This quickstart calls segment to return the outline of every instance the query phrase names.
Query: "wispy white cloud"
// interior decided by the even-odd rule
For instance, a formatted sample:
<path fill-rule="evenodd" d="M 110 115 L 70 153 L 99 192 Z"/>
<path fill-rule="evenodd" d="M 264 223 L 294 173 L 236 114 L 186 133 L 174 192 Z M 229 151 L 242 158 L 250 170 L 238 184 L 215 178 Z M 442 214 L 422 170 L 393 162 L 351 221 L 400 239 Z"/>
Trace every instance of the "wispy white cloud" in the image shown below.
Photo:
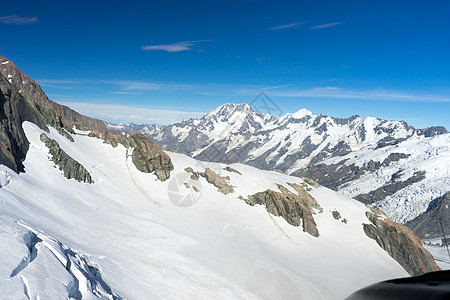
<path fill-rule="evenodd" d="M 255 89 L 252 89 L 239 91 L 235 94 L 243 94 L 255 92 L 258 92 L 270 90 L 283 88 L 288 87 L 293 85 L 291 84 L 285 84 L 283 85 L 273 86 L 267 87 L 263 87 Z"/>
<path fill-rule="evenodd" d="M 333 99 L 366 100 L 389 101 L 423 102 L 450 102 L 450 96 L 432 95 L 427 95 L 411 94 L 406 92 L 383 90 L 371 90 L 363 91 L 344 89 L 336 87 L 319 87 L 321 88 L 316 88 L 301 90 L 288 90 L 290 89 L 274 91 L 269 95 L 276 97 L 303 98 L 326 98 Z"/>
<path fill-rule="evenodd" d="M 17 15 L 12 15 L 8 16 L 4 16 L 0 17 L 0 23 L 9 24 L 23 25 L 28 24 L 33 24 L 38 23 L 38 18 L 36 17 L 28 17 L 30 16 L 25 17 L 21 17 Z"/>
<path fill-rule="evenodd" d="M 291 84 L 287 84 L 274 86 L 262 86 L 246 84 L 205 83 L 192 83 L 170 82 L 166 81 L 162 82 L 154 81 L 126 80 L 102 80 L 80 79 L 38 79 L 37 82 L 43 86 L 61 89 L 74 89 L 86 86 L 90 86 L 101 85 L 108 86 L 109 91 L 107 91 L 108 94 L 135 95 L 156 91 L 173 92 L 189 92 L 201 95 L 213 95 L 217 96 L 224 95 L 240 94 L 255 91 L 267 90 L 291 86 Z"/>
<path fill-rule="evenodd" d="M 81 83 L 77 80 L 67 80 L 49 79 L 36 79 L 36 81 L 40 84 L 76 84 Z"/>
<path fill-rule="evenodd" d="M 310 27 L 311 30 L 315 30 L 329 28 L 334 27 L 341 24 L 348 23 L 346 22 L 333 22 L 335 23 L 330 23 L 322 24 Z"/>
<path fill-rule="evenodd" d="M 126 80 L 104 80 L 103 83 L 115 85 L 119 86 L 124 90 L 139 90 L 143 91 L 156 90 L 160 89 L 166 84 L 161 84 L 149 82 L 140 81 Z"/>
<path fill-rule="evenodd" d="M 143 91 L 166 90 L 200 90 L 207 87 L 207 84 L 203 85 L 199 84 L 187 84 L 168 82 L 151 82 L 131 80 L 104 80 L 103 83 L 115 85 L 120 87 L 124 92 L 131 91 Z"/>
<path fill-rule="evenodd" d="M 158 51 L 175 52 L 179 52 L 193 50 L 192 47 L 197 45 L 199 43 L 212 41 L 210 40 L 198 40 L 196 41 L 188 41 L 169 44 L 153 45 L 149 45 L 143 46 L 142 45 L 141 50 L 148 51 Z"/>
<path fill-rule="evenodd" d="M 109 92 L 109 94 L 113 94 L 126 95 L 139 95 L 143 93 L 137 92 L 131 92 L 119 91 L 117 92 Z"/>
<path fill-rule="evenodd" d="M 291 28 L 296 27 L 302 25 L 306 23 L 306 21 L 300 21 L 302 22 L 298 22 L 287 24 L 281 25 L 269 28 L 268 30 L 279 30 Z"/>
<path fill-rule="evenodd" d="M 68 106 L 83 114 L 106 121 L 113 122 L 137 123 L 148 124 L 154 123 L 161 124 L 170 124 L 182 121 L 184 119 L 200 117 L 206 114 L 206 112 L 190 111 L 185 111 L 177 109 L 170 109 L 122 105 L 85 103 L 81 102 L 61 102 L 61 104 Z"/>
<path fill-rule="evenodd" d="M 36 79 L 37 82 L 43 87 L 59 89 L 63 90 L 72 89 L 74 88 L 78 85 L 82 83 L 86 84 L 87 83 L 91 83 L 95 81 L 86 80 L 62 79 Z"/>

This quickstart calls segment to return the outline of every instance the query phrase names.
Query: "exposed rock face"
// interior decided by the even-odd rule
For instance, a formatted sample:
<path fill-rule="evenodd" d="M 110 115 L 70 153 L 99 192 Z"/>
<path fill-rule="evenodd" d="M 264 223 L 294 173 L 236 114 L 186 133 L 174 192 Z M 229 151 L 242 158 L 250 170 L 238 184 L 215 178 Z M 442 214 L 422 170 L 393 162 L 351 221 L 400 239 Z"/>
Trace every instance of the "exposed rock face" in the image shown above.
<path fill-rule="evenodd" d="M 322 209 L 315 199 L 300 185 L 290 183 L 289 185 L 295 189 L 299 194 L 295 194 L 291 192 L 286 188 L 280 185 L 278 185 L 280 192 L 274 191 L 269 189 L 263 192 L 260 192 L 253 195 L 249 195 L 247 199 L 242 198 L 246 203 L 253 206 L 257 204 L 265 206 L 268 212 L 276 216 L 281 216 L 290 224 L 294 226 L 303 226 L 303 231 L 308 233 L 315 237 L 320 236 L 313 216 L 314 212 L 313 207 L 322 212 Z"/>
<path fill-rule="evenodd" d="M 162 149 L 157 146 L 146 136 L 142 134 L 136 134 L 131 137 L 139 144 L 133 151 L 132 160 L 139 171 L 146 173 L 150 173 L 155 172 L 155 174 L 159 180 L 164 181 L 170 177 L 170 173 L 174 168 L 170 158 L 167 154 L 162 151 Z"/>
<path fill-rule="evenodd" d="M 432 202 L 430 206 L 431 208 L 424 213 L 420 215 L 416 218 L 406 224 L 409 228 L 413 230 L 416 235 L 423 239 L 426 238 L 431 238 L 442 237 L 442 229 L 443 228 L 444 232 L 447 236 L 447 238 L 450 237 L 450 192 L 446 193 L 446 194 Z M 441 229 L 441 222 L 443 224 Z"/>
<path fill-rule="evenodd" d="M 17 172 L 24 172 L 24 167 L 21 161 L 24 159 L 29 147 L 29 143 L 22 128 L 22 122 L 27 121 L 32 122 L 42 129 L 48 131 L 48 129 L 42 119 L 33 102 L 27 99 L 18 92 L 2 74 L 0 74 L 0 163 L 5 165 Z"/>
<path fill-rule="evenodd" d="M 190 178 L 193 180 L 198 180 L 199 178 L 199 173 L 194 171 L 191 167 L 189 167 L 185 168 L 185 170 L 186 172 L 191 174 Z"/>
<path fill-rule="evenodd" d="M 0 72 L 4 77 L 8 77 L 11 84 L 22 96 L 27 97 L 32 100 L 38 110 L 41 114 L 44 122 L 57 128 L 62 127 L 72 133 L 72 129 L 75 125 L 78 129 L 85 130 L 97 130 L 101 132 L 105 131 L 107 129 L 105 123 L 100 120 L 87 117 L 82 115 L 66 106 L 58 104 L 50 100 L 43 91 L 38 83 L 37 83 L 24 73 L 17 68 L 10 60 L 0 56 Z"/>
<path fill-rule="evenodd" d="M 149 137 L 140 133 L 130 135 L 125 132 L 115 131 L 109 131 L 104 132 L 104 138 L 105 142 L 110 144 L 115 148 L 119 143 L 128 148 L 133 148 L 132 156 L 132 160 L 138 170 L 145 173 L 155 173 L 155 174 L 159 180 L 164 181 L 170 177 L 170 173 L 174 168 L 170 158 L 161 148 L 151 141 Z"/>
<path fill-rule="evenodd" d="M 43 132 L 40 136 L 40 140 L 45 143 L 46 147 L 49 148 L 49 154 L 52 156 L 51 159 L 59 169 L 63 171 L 66 178 L 71 179 L 73 178 L 80 182 L 93 183 L 93 181 L 89 173 L 85 168 L 85 167 L 75 160 L 62 150 L 56 140 L 48 138 Z"/>
<path fill-rule="evenodd" d="M 363 224 L 363 229 L 367 236 L 373 239 L 392 257 L 412 276 L 420 275 L 429 272 L 441 270 L 439 269 L 430 253 L 423 248 L 422 242 L 410 229 L 403 225 L 396 223 L 391 220 L 380 210 L 371 207 L 372 213 L 367 211 L 366 215 L 372 224 Z"/>
<path fill-rule="evenodd" d="M 339 212 L 335 210 L 336 211 L 332 211 L 332 215 L 335 220 L 340 220 L 341 218 L 341 216 Z"/>
<path fill-rule="evenodd" d="M 429 137 L 444 134 L 448 133 L 447 129 L 445 127 L 441 126 L 434 126 L 423 129 L 418 129 L 417 132 L 418 135 L 422 135 L 426 137 Z"/>
<path fill-rule="evenodd" d="M 229 172 L 233 172 L 237 174 L 242 175 L 239 171 L 235 169 L 230 167 L 231 166 L 228 166 L 222 169 Z"/>
<path fill-rule="evenodd" d="M 209 168 L 206 168 L 204 172 L 199 172 L 198 174 L 206 179 L 208 183 L 212 184 L 218 188 L 218 191 L 224 194 L 234 193 L 234 190 L 232 186 L 227 183 L 231 179 L 227 176 L 222 177 Z"/>

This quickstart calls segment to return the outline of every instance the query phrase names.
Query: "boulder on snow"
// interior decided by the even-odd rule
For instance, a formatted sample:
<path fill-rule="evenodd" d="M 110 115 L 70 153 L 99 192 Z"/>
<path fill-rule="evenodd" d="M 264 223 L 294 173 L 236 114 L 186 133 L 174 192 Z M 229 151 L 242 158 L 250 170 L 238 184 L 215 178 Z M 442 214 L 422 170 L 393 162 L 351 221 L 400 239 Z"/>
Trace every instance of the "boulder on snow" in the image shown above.
<path fill-rule="evenodd" d="M 288 184 L 295 189 L 298 194 L 294 194 L 285 187 L 281 185 L 277 185 L 280 192 L 274 191 L 269 189 L 263 192 L 259 192 L 253 195 L 249 195 L 247 199 L 241 198 L 248 204 L 253 206 L 257 204 L 264 205 L 268 212 L 276 216 L 281 216 L 290 224 L 294 226 L 303 226 L 303 231 L 308 233 L 315 237 L 319 237 L 319 232 L 313 216 L 314 212 L 313 208 L 317 209 L 321 213 L 323 210 L 318 203 L 302 186 L 292 183 Z"/>

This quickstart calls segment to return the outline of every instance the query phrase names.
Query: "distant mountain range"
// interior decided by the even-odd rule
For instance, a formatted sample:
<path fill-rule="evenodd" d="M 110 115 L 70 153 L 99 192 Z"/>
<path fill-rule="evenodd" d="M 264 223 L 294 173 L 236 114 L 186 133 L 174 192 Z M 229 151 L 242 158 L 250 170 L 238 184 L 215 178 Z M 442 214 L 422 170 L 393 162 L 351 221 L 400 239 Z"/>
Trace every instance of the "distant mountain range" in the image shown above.
<path fill-rule="evenodd" d="M 160 146 L 188 154 L 199 160 L 230 163 L 239 161 L 263 169 L 277 169 L 292 175 L 309 177 L 321 184 L 384 210 L 396 221 L 405 222 L 413 219 L 426 210 L 431 202 L 450 190 L 450 135 L 444 127 L 432 127 L 424 129 L 416 129 L 403 121 L 391 121 L 370 117 L 362 118 L 356 115 L 349 118 L 338 118 L 321 115 L 315 115 L 304 108 L 293 114 L 289 113 L 279 118 L 253 110 L 249 105 L 227 103 L 217 108 L 199 119 L 192 119 L 166 126 L 154 125 L 119 124 L 107 124 L 108 128 L 140 132 L 149 136 Z"/>

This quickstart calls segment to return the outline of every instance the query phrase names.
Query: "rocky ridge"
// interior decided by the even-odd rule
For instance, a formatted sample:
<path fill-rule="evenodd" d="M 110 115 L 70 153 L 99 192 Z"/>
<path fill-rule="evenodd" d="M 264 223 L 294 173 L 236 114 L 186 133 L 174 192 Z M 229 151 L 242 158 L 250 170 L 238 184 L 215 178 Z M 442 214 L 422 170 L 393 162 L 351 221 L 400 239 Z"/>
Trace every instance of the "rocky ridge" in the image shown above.
<path fill-rule="evenodd" d="M 7 78 L 11 85 L 16 88 L 18 92 L 24 97 L 31 99 L 39 113 L 41 114 L 45 123 L 56 128 L 61 127 L 72 133 L 74 125 L 77 129 L 84 130 L 97 130 L 101 132 L 107 130 L 106 125 L 103 121 L 84 116 L 66 106 L 54 102 L 48 98 L 38 83 L 31 79 L 30 77 L 20 70 L 17 67 L 13 62 L 6 58 L 0 56 L 0 74 Z"/>
<path fill-rule="evenodd" d="M 324 211 L 317 202 L 302 186 L 292 183 L 288 184 L 297 191 L 296 195 L 281 185 L 277 185 L 280 192 L 268 189 L 268 190 L 251 195 L 246 198 L 241 197 L 239 198 L 251 206 L 258 205 L 264 205 L 268 212 L 276 216 L 281 216 L 290 224 L 297 227 L 302 225 L 304 231 L 315 237 L 319 237 L 319 232 L 313 216 L 315 213 L 314 209 L 321 213 Z"/>
<path fill-rule="evenodd" d="M 369 237 L 373 239 L 395 259 L 412 276 L 421 275 L 427 272 L 441 270 L 436 264 L 430 253 L 423 248 L 422 242 L 410 229 L 403 225 L 396 223 L 389 219 L 385 213 L 380 210 L 371 207 L 372 212 L 367 212 L 366 215 L 372 224 L 363 224 L 364 231 Z"/>
<path fill-rule="evenodd" d="M 127 133 L 120 131 L 109 130 L 103 121 L 84 116 L 66 106 L 57 103 L 50 100 L 38 84 L 28 76 L 17 68 L 10 60 L 0 56 L 0 163 L 5 165 L 17 172 L 24 172 L 22 161 L 28 151 L 29 143 L 23 131 L 22 126 L 23 121 L 29 121 L 35 124 L 45 131 L 49 132 L 47 124 L 57 129 L 60 134 L 73 141 L 71 134 L 75 134 L 74 128 L 91 132 L 90 135 L 100 138 L 115 147 L 119 142 L 125 146 L 134 148 L 132 156 L 132 161 L 140 171 L 148 173 L 154 172 L 158 179 L 163 181 L 169 178 L 173 166 L 168 155 L 163 152 L 161 148 L 155 145 L 150 138 L 142 134 L 135 134 L 131 136 Z M 65 169 L 64 172 L 77 173 L 76 166 L 71 166 L 76 168 L 70 171 Z M 70 167 L 66 164 L 65 168 Z"/>

